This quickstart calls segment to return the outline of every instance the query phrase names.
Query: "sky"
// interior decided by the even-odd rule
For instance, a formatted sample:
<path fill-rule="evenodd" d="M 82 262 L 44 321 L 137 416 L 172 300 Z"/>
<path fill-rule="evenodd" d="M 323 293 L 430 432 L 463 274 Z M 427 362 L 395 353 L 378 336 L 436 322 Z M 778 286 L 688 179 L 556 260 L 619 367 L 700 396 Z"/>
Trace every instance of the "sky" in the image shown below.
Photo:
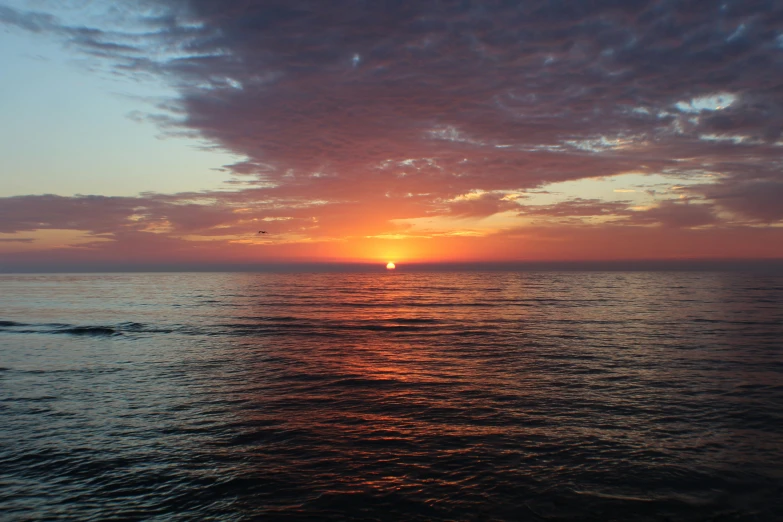
<path fill-rule="evenodd" d="M 595 0 L 580 2 L 557 0 L 116 0 L 0 0 L 0 271 L 26 267 L 118 266 L 332 262 L 380 263 L 725 259 L 782 259 L 783 252 L 783 2 L 777 0 Z"/>

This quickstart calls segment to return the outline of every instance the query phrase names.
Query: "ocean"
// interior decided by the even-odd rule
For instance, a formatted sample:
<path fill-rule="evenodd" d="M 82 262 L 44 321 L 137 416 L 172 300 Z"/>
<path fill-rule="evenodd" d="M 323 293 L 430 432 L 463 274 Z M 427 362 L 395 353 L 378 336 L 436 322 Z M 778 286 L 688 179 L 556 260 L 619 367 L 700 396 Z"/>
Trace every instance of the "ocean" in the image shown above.
<path fill-rule="evenodd" d="M 196 273 L 0 275 L 0 520 L 296 520 L 783 521 L 783 275 L 734 272 L 397 272 L 370 273 Z"/>

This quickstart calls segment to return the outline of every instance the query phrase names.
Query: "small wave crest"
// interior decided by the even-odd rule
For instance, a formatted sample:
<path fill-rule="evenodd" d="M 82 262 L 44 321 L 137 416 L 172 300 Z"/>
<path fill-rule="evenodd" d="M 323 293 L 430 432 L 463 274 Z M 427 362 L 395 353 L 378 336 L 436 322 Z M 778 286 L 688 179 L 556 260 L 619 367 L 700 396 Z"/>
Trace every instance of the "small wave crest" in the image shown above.
<path fill-rule="evenodd" d="M 51 331 L 50 333 L 64 334 L 68 334 L 82 336 L 107 336 L 122 335 L 121 332 L 114 328 L 106 326 L 73 326 Z"/>
<path fill-rule="evenodd" d="M 0 330 L 10 333 L 17 334 L 55 334 L 81 336 L 91 336 L 102 337 L 119 336 L 125 333 L 169 333 L 171 330 L 162 329 L 151 327 L 142 323 L 134 322 L 124 322 L 113 325 L 85 325 L 57 323 L 35 324 L 10 321 L 0 321 Z"/>
<path fill-rule="evenodd" d="M 22 326 L 26 326 L 26 324 L 17 322 L 11 321 L 0 320 L 0 328 L 6 328 Z"/>

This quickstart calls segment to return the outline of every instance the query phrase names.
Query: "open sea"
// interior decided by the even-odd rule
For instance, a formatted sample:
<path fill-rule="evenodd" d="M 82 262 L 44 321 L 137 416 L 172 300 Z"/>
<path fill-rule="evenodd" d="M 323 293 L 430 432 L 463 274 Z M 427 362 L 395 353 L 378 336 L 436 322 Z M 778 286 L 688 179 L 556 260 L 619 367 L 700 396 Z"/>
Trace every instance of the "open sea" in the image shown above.
<path fill-rule="evenodd" d="M 226 273 L 42 275 L 0 275 L 0 520 L 349 520 L 710 521 L 783 521 L 783 275 L 734 272 L 398 272 L 386 273 Z"/>

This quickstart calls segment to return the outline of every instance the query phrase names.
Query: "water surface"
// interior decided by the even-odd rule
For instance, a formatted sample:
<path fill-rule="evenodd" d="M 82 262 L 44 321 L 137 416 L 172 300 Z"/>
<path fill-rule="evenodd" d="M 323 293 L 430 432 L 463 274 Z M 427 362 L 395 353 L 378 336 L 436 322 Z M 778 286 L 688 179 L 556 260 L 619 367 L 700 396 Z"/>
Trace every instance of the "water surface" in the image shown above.
<path fill-rule="evenodd" d="M 369 274 L 133 274 L 0 276 L 0 513 L 10 520 L 71 519 L 246 520 L 264 518 L 295 520 L 719 520 L 766 521 L 783 519 L 783 276 L 734 273 L 588 272 L 398 273 Z"/>

